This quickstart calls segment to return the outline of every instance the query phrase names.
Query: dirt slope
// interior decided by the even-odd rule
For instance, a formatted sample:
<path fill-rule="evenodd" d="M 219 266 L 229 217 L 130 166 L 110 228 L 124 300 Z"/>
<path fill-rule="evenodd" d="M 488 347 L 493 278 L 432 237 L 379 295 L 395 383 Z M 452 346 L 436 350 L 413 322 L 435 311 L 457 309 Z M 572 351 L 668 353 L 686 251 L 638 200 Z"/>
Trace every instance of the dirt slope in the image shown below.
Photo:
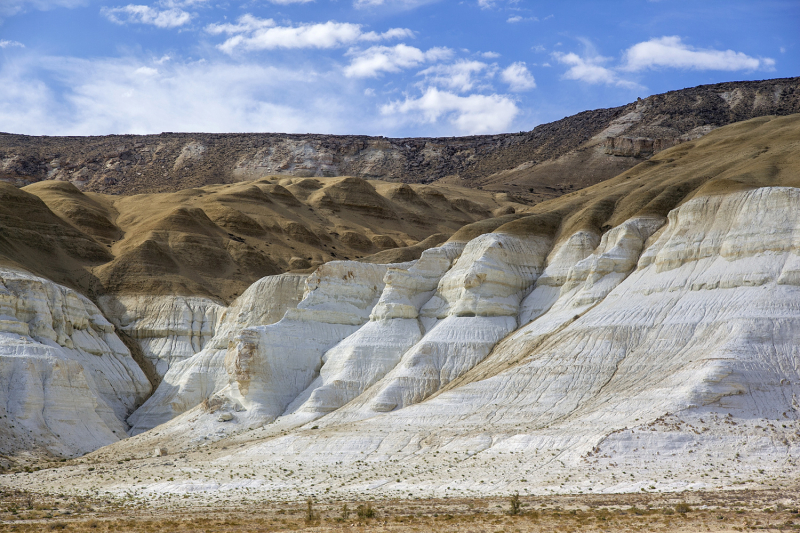
<path fill-rule="evenodd" d="M 669 211 L 697 195 L 717 194 L 768 186 L 800 187 L 800 113 L 784 117 L 766 116 L 733 124 L 712 132 L 702 138 L 684 143 L 666 150 L 613 178 L 596 185 L 537 204 L 524 212 L 480 221 L 462 228 L 450 240 L 465 241 L 490 231 L 518 234 L 538 233 L 559 236 L 568 236 L 581 229 L 590 229 L 602 233 L 634 216 L 651 215 L 666 216 Z"/>
<path fill-rule="evenodd" d="M 210 296 L 228 302 L 260 277 L 289 270 L 308 269 L 335 258 L 357 259 L 384 251 L 399 261 L 417 257 L 423 249 L 440 243 L 465 224 L 527 207 L 506 195 L 460 188 L 367 181 L 359 178 L 299 178 L 274 177 L 230 185 L 214 185 L 168 193 L 115 196 L 81 191 L 69 182 L 43 181 L 20 189 L 0 182 L 0 259 L 72 287 L 91 297 L 101 294 L 177 294 Z"/>

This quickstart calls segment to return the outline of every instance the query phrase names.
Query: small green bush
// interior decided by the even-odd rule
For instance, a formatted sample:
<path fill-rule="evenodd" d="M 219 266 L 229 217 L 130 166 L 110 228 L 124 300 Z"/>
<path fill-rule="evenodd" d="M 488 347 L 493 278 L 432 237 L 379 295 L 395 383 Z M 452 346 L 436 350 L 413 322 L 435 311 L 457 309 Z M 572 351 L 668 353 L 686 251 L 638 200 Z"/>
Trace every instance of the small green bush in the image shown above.
<path fill-rule="evenodd" d="M 365 504 L 357 505 L 356 512 L 358 518 L 363 519 L 370 519 L 375 518 L 377 514 L 375 510 L 370 503 Z"/>
<path fill-rule="evenodd" d="M 311 524 L 319 522 L 320 517 L 319 513 L 314 511 L 313 506 L 313 500 L 310 496 L 307 500 L 307 506 L 305 518 L 305 522 L 308 524 Z"/>

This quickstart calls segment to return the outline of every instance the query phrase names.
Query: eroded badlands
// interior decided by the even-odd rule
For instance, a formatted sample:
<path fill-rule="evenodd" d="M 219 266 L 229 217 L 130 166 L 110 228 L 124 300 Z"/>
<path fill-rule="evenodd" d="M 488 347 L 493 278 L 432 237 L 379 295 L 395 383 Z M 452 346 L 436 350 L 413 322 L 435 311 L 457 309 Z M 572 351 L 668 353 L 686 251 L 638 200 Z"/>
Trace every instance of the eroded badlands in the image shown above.
<path fill-rule="evenodd" d="M 513 221 L 465 242 L 455 238 L 410 262 L 385 265 L 343 261 L 327 262 L 310 275 L 288 274 L 261 279 L 228 308 L 197 299 L 161 296 L 128 300 L 112 320 L 139 344 L 158 375 L 158 387 L 143 405 L 150 384 L 94 304 L 65 288 L 21 272 L 4 270 L 1 372 L 4 452 L 25 439 L 44 439 L 52 453 L 77 454 L 117 440 L 126 428 L 132 436 L 59 469 L 5 476 L 4 483 L 21 488 L 36 483 L 53 489 L 215 500 L 255 495 L 284 500 L 311 495 L 340 498 L 571 493 L 597 493 L 776 487 L 791 483 L 800 449 L 800 188 L 763 187 L 694 196 L 666 216 L 638 215 L 603 233 L 586 225 L 565 236 L 546 231 L 519 233 Z M 148 458 L 155 446 L 169 449 L 168 457 Z M 88 430 L 94 440 L 75 440 Z"/>

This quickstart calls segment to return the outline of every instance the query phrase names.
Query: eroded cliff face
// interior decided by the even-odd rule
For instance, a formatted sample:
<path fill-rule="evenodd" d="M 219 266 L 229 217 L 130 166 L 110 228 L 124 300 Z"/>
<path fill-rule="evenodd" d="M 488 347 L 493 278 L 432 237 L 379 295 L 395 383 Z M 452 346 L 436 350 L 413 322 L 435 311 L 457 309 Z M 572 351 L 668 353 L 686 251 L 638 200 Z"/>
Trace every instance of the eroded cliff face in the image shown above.
<path fill-rule="evenodd" d="M 190 340 L 205 322 L 175 312 L 197 303 L 175 301 L 125 309 L 164 315 L 132 319 L 149 346 L 159 330 L 168 344 L 200 350 L 172 364 L 154 394 L 128 418 L 133 437 L 97 451 L 94 459 L 112 461 L 120 454 L 149 452 L 155 445 L 190 454 L 210 471 L 177 473 L 175 480 L 139 486 L 144 492 L 226 491 L 244 487 L 229 475 L 245 467 L 256 474 L 245 487 L 279 499 L 324 494 L 353 498 L 367 493 L 390 497 L 504 494 L 511 492 L 607 492 L 748 486 L 795 471 L 800 444 L 800 288 L 800 188 L 756 183 L 797 183 L 796 118 L 759 120 L 709 134 L 697 144 L 716 159 L 694 158 L 696 170 L 718 168 L 716 176 L 699 181 L 661 174 L 656 187 L 648 188 L 647 169 L 625 175 L 576 197 L 530 213 L 476 224 L 410 262 L 389 264 L 333 260 L 311 273 L 267 277 L 252 286 L 229 309 L 208 312 L 214 335 L 196 348 Z M 64 306 L 52 298 L 22 323 L 35 324 Z M 691 160 L 686 147 L 677 147 L 653 161 Z M 50 338 L 67 347 L 66 326 L 57 326 Z M 709 456 L 727 472 L 709 480 Z M 6 327 L 12 347 L 20 326 L 12 319 Z"/>
<path fill-rule="evenodd" d="M 351 497 L 365 491 L 386 496 L 468 494 L 506 494 L 510 491 L 550 492 L 668 490 L 711 487 L 703 474 L 708 452 L 731 460 L 726 483 L 748 484 L 755 464 L 770 477 L 790 468 L 800 447 L 798 419 L 800 307 L 800 189 L 769 187 L 696 197 L 664 216 L 642 215 L 627 220 L 601 235 L 582 228 L 569 235 L 517 235 L 502 228 L 465 242 L 451 242 L 425 251 L 419 260 L 391 265 L 330 262 L 311 275 L 289 274 L 265 278 L 221 314 L 213 335 L 197 353 L 171 365 L 157 391 L 128 420 L 136 437 L 99 451 L 99 456 L 165 446 L 176 451 L 215 449 L 215 474 L 201 482 L 186 472 L 181 479 L 146 486 L 147 491 L 238 490 L 222 473 L 246 465 L 262 475 L 247 488 L 285 497 L 309 490 Z M 241 442 L 234 452 L 207 447 L 216 442 Z M 310 469 L 300 485 L 289 473 L 293 468 Z M 578 468 L 592 476 L 592 483 L 570 478 Z M 620 465 L 637 472 L 636 479 L 622 478 Z M 66 346 L 68 337 L 53 330 L 52 338 Z M 152 306 L 171 318 L 174 306 Z M 87 395 L 75 386 L 73 403 Z"/>
<path fill-rule="evenodd" d="M 800 113 L 798 77 L 772 80 L 721 83 L 673 91 L 614 108 L 586 111 L 524 132 L 495 135 L 440 138 L 396 138 L 273 133 L 237 134 L 165 133 L 158 135 L 116 135 L 101 137 L 36 137 L 0 134 L 0 180 L 22 186 L 43 180 L 67 181 L 85 191 L 125 194 L 172 191 L 211 184 L 254 180 L 273 175 L 308 177 L 356 176 L 363 178 L 420 183 L 443 180 L 469 187 L 482 186 L 488 190 L 512 192 L 533 201 L 550 197 L 608 179 L 666 148 L 701 136 L 716 128 L 754 117 Z"/>
<path fill-rule="evenodd" d="M 247 487 L 267 491 L 306 491 L 281 468 L 310 468 L 315 490 L 353 496 L 366 490 L 385 495 L 503 494 L 509 491 L 628 491 L 652 486 L 662 490 L 711 487 L 702 475 L 706 453 L 737 458 L 727 483 L 746 483 L 756 462 L 769 476 L 789 467 L 800 448 L 798 429 L 800 298 L 800 189 L 771 187 L 693 198 L 665 216 L 637 216 L 600 235 L 584 229 L 558 237 L 513 235 L 502 230 L 427 250 L 418 261 L 390 266 L 331 262 L 306 279 L 303 300 L 271 326 L 228 320 L 227 347 L 219 333 L 204 351 L 177 364 L 150 400 L 130 418 L 135 432 L 162 425 L 116 446 L 121 450 L 147 449 L 157 443 L 187 451 L 240 435 L 245 448 L 216 454 L 215 469 L 236 468 L 257 461 L 264 476 L 274 477 Z M 237 490 L 223 478 L 202 482 L 189 478 L 152 487 L 153 491 Z M 564 478 L 577 468 L 592 474 L 592 484 Z M 637 472 L 637 480 L 620 479 L 620 463 Z M 200 375 L 209 381 L 202 387 L 186 386 Z M 250 300 L 250 305 L 263 310 L 264 302 Z"/>
<path fill-rule="evenodd" d="M 63 456 L 83 454 L 126 437 L 126 418 L 151 393 L 151 385 L 115 332 L 114 327 L 88 299 L 67 288 L 16 269 L 0 268 L 0 419 L 0 453 Z"/>

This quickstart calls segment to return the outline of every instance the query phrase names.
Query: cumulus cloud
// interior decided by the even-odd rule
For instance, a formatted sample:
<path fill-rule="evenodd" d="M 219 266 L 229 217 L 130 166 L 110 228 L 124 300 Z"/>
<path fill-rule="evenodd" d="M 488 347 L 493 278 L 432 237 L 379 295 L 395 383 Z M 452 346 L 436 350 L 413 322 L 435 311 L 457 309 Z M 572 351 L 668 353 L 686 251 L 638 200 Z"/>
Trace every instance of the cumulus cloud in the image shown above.
<path fill-rule="evenodd" d="M 359 105 L 363 88 L 355 86 L 336 72 L 266 66 L 258 63 L 186 62 L 174 60 L 160 64 L 130 59 L 89 60 L 64 57 L 32 56 L 0 65 L 0 123 L 5 131 L 41 135 L 91 135 L 115 133 L 155 133 L 163 131 L 260 131 L 345 133 L 362 132 L 369 126 L 367 112 Z"/>
<path fill-rule="evenodd" d="M 625 52 L 623 69 L 629 71 L 638 71 L 662 67 L 698 70 L 719 70 L 728 71 L 770 69 L 774 67 L 775 61 L 770 58 L 754 58 L 743 53 L 730 50 L 698 49 L 683 43 L 679 36 L 665 36 L 636 44 Z"/>
<path fill-rule="evenodd" d="M 223 51 L 230 54 L 239 48 L 248 51 L 282 48 L 314 48 L 321 49 L 343 47 L 357 42 L 374 41 L 413 37 L 412 30 L 401 28 L 393 28 L 383 33 L 363 32 L 360 24 L 330 22 L 292 26 L 280 26 L 272 19 L 262 19 L 246 14 L 238 19 L 237 23 L 213 24 L 206 27 L 207 32 L 216 35 L 224 33 L 231 36 L 217 47 Z"/>
<path fill-rule="evenodd" d="M 501 75 L 501 79 L 509 85 L 509 89 L 514 92 L 520 92 L 529 90 L 535 88 L 536 84 L 534 78 L 527 68 L 526 63 L 524 62 L 515 62 L 502 71 Z"/>
<path fill-rule="evenodd" d="M 472 90 L 474 86 L 478 81 L 475 77 L 484 71 L 491 70 L 488 64 L 478 61 L 461 60 L 453 64 L 448 65 L 442 64 L 431 66 L 421 71 L 416 75 L 425 77 L 425 81 L 431 85 L 435 85 L 460 92 L 466 92 Z"/>
<path fill-rule="evenodd" d="M 153 25 L 160 28 L 172 28 L 184 25 L 192 19 L 193 15 L 188 12 L 176 7 L 164 9 L 160 9 L 145 5 L 140 5 L 128 4 L 130 5 L 113 8 L 109 8 L 105 7 L 101 9 L 101 13 L 112 22 L 119 24 L 133 23 Z"/>
<path fill-rule="evenodd" d="M 610 59 L 599 56 L 590 56 L 582 57 L 574 53 L 556 53 L 552 55 L 561 63 L 570 66 L 563 76 L 566 79 L 578 80 L 591 84 L 605 84 L 638 89 L 639 85 L 633 82 L 620 78 L 614 70 L 605 67 L 601 65 Z"/>
<path fill-rule="evenodd" d="M 418 98 L 407 98 L 402 101 L 391 102 L 381 107 L 381 113 L 386 116 L 392 116 L 402 120 L 432 124 L 444 119 L 453 125 L 460 133 L 467 134 L 493 133 L 506 130 L 520 111 L 514 101 L 507 97 L 495 94 L 489 95 L 477 94 L 462 96 L 446 91 L 441 91 L 434 87 L 430 87 Z"/>
<path fill-rule="evenodd" d="M 87 5 L 90 0 L 2 0 L 0 3 L 0 18 L 5 17 L 9 17 L 26 11 L 30 9 L 45 11 L 57 8 L 73 8 Z"/>
<path fill-rule="evenodd" d="M 4 48 L 19 47 L 24 48 L 24 44 L 21 43 L 17 41 L 9 40 L 0 40 L 0 48 Z"/>
<path fill-rule="evenodd" d="M 417 48 L 403 44 L 399 44 L 392 47 L 384 46 L 374 46 L 364 50 L 350 50 L 347 54 L 353 57 L 350 63 L 344 70 L 346 76 L 358 78 L 377 77 L 387 72 L 398 72 L 404 69 L 415 67 L 423 63 L 447 59 L 452 56 L 452 50 L 445 48 L 435 47 L 423 52 Z"/>
<path fill-rule="evenodd" d="M 491 51 L 486 51 L 488 52 L 483 52 L 479 54 L 480 56 L 488 59 L 492 59 L 501 57 L 501 54 Z"/>
<path fill-rule="evenodd" d="M 414 9 L 419 6 L 440 1 L 441 0 L 354 0 L 353 3 L 354 7 L 359 8 L 371 8 L 382 7 L 391 9 L 404 10 Z"/>

